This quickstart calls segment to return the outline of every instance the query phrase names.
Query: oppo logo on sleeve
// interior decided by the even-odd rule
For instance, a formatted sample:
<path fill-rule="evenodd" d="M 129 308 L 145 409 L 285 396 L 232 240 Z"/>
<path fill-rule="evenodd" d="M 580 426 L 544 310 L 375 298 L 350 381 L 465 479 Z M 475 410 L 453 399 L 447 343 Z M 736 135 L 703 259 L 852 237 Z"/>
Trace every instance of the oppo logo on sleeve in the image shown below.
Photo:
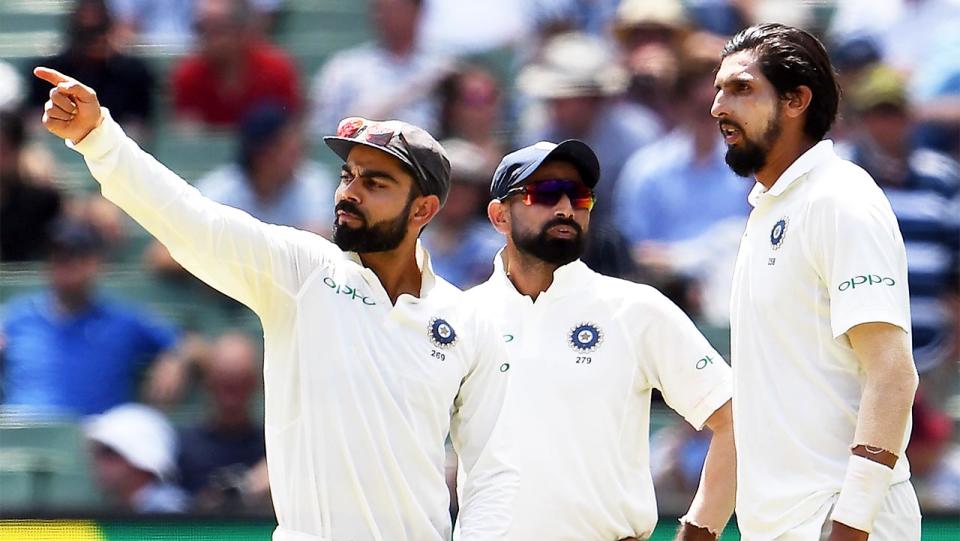
<path fill-rule="evenodd" d="M 877 285 L 892 287 L 892 286 L 896 285 L 895 279 L 888 277 L 884 277 L 870 274 L 872 275 L 863 275 L 855 276 L 839 284 L 838 290 L 842 292 L 862 287 Z"/>

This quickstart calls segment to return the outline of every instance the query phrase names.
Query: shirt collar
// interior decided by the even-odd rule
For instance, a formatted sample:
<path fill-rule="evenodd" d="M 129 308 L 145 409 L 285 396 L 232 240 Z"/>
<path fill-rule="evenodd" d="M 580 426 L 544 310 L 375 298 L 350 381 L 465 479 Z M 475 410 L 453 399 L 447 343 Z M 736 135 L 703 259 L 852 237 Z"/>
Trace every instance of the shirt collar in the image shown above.
<path fill-rule="evenodd" d="M 541 293 L 538 298 L 562 295 L 578 286 L 585 271 L 590 270 L 580 259 L 557 268 L 554 272 L 554 280 L 547 290 Z M 493 278 L 502 286 L 522 296 L 507 276 L 503 261 L 504 246 L 497 254 L 494 259 L 494 269 Z"/>
<path fill-rule="evenodd" d="M 421 288 L 419 296 L 421 298 L 425 297 L 436 285 L 437 277 L 432 267 L 431 258 L 428 251 L 422 244 L 418 238 L 415 250 L 415 255 L 417 264 L 421 271 Z M 359 265 L 363 270 L 364 274 L 368 274 L 379 283 L 379 277 L 370 269 L 364 266 L 362 261 L 358 253 L 353 251 L 343 251 L 345 258 Z"/>
<path fill-rule="evenodd" d="M 822 140 L 809 149 L 797 158 L 779 177 L 769 190 L 765 189 L 763 185 L 757 182 L 748 198 L 751 204 L 755 207 L 761 196 L 767 195 L 777 197 L 784 193 L 790 186 L 817 166 L 831 159 L 836 157 L 832 140 Z"/>

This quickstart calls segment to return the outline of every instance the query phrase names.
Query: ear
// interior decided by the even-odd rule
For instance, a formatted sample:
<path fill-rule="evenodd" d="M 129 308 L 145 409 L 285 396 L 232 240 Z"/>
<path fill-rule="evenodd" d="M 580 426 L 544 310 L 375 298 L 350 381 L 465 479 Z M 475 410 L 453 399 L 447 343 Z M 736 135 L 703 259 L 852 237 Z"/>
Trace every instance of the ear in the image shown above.
<path fill-rule="evenodd" d="M 785 114 L 790 118 L 799 118 L 806 112 L 812 100 L 813 95 L 811 89 L 805 85 L 801 85 L 794 90 L 785 94 Z"/>
<path fill-rule="evenodd" d="M 441 207 L 439 197 L 435 195 L 418 196 L 412 205 L 409 219 L 411 224 L 417 231 L 430 222 L 439 211 Z"/>
<path fill-rule="evenodd" d="M 490 201 L 487 207 L 487 215 L 491 223 L 498 232 L 506 236 L 510 233 L 510 221 L 511 219 L 509 207 L 501 201 L 495 199 Z"/>

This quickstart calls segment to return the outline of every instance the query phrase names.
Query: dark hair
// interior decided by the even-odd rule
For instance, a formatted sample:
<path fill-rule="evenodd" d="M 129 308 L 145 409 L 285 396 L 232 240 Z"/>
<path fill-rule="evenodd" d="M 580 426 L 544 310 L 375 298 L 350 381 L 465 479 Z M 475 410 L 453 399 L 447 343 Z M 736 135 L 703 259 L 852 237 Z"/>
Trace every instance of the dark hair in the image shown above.
<path fill-rule="evenodd" d="M 836 118 L 841 91 L 828 55 L 822 43 L 815 37 L 804 30 L 776 23 L 764 23 L 749 27 L 739 32 L 726 43 L 721 54 L 721 59 L 741 51 L 753 51 L 761 71 L 783 98 L 801 85 L 811 88 L 812 96 L 804 127 L 805 134 L 815 141 L 821 140 L 830 128 Z"/>

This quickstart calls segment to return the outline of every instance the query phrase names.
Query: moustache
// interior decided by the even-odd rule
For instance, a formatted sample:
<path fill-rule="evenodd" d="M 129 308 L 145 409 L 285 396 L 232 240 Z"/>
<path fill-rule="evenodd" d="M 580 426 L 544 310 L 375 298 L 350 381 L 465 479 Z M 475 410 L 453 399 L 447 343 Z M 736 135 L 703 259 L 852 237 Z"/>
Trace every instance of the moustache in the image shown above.
<path fill-rule="evenodd" d="M 335 205 L 335 213 L 341 211 L 349 213 L 359 217 L 365 224 L 367 220 L 365 216 L 361 210 L 353 203 L 347 200 L 343 200 Z"/>
<path fill-rule="evenodd" d="M 553 227 L 562 225 L 572 227 L 576 231 L 578 235 L 582 234 L 582 228 L 577 222 L 572 219 L 568 218 L 563 218 L 557 217 L 547 222 L 542 229 L 544 233 Z"/>

